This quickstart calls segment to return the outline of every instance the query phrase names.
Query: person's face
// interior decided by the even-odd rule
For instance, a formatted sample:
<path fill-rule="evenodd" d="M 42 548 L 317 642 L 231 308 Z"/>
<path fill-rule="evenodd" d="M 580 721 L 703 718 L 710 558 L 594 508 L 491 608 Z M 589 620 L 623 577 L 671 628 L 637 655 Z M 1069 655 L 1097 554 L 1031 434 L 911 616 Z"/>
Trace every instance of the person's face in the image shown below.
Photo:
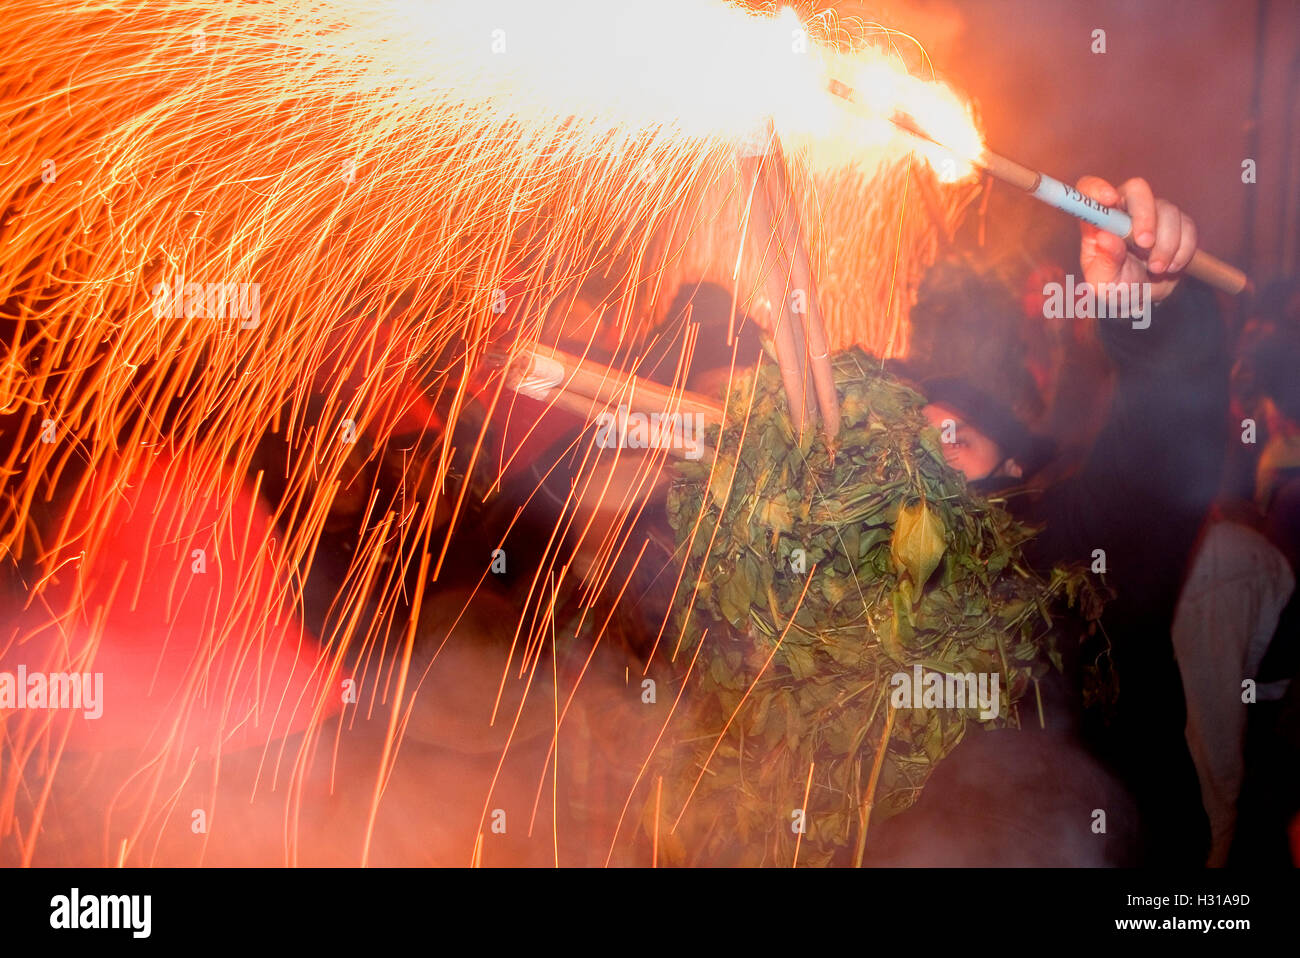
<path fill-rule="evenodd" d="M 984 479 L 996 473 L 1016 474 L 1012 469 L 1003 469 L 1006 458 L 998 444 L 963 419 L 960 413 L 942 404 L 934 403 L 925 406 L 923 412 L 930 424 L 939 431 L 943 453 L 948 464 L 962 473 L 969 482 Z"/>

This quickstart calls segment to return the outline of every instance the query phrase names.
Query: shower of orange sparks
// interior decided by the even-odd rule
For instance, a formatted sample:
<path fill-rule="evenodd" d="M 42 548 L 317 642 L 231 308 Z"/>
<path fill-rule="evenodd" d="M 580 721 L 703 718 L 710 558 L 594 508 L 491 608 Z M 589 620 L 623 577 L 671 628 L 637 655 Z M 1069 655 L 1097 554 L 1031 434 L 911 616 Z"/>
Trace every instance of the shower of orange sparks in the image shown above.
<path fill-rule="evenodd" d="M 697 207 L 702 187 L 731 182 L 735 147 L 770 117 L 807 176 L 850 167 L 866 173 L 917 148 L 885 121 L 900 106 L 948 143 L 979 142 L 971 115 L 943 85 L 911 79 L 898 62 L 828 16 L 802 23 L 790 11 L 760 15 L 714 0 L 670 0 L 638 9 L 594 0 L 440 3 L 415 0 L 288 0 L 274 5 L 212 0 L 124 0 L 118 3 L 4 1 L 0 56 L 9 78 L 2 110 L 7 160 L 1 169 L 0 316 L 6 335 L 0 402 L 4 436 L 0 553 L 26 584 L 30 604 L 77 543 L 85 569 L 104 553 L 115 497 L 92 498 L 92 480 L 155 473 L 184 502 L 230 499 L 259 466 L 258 443 L 273 436 L 286 447 L 274 529 L 244 543 L 248 553 L 268 553 L 285 575 L 272 591 L 292 602 L 312 569 L 331 506 L 359 468 L 339 434 L 345 420 L 382 450 L 402 412 L 396 386 L 415 378 L 451 413 L 411 485 L 432 497 L 446 486 L 454 441 L 478 453 L 483 437 L 456 435 L 457 417 L 468 401 L 469 377 L 498 325 L 497 292 L 513 283 L 519 343 L 537 338 L 539 318 L 588 274 L 612 275 L 622 290 L 617 320 L 634 341 L 640 317 L 657 313 L 654 277 L 681 251 L 656 245 L 655 237 L 675 230 L 685 207 L 704 224 L 719 210 Z M 331 675 L 350 663 L 368 680 L 372 656 L 403 664 L 382 683 L 376 668 L 366 711 L 385 701 L 394 710 L 371 813 L 379 804 L 411 692 L 406 668 L 420 608 L 452 533 L 430 497 L 407 509 L 371 493 L 351 565 L 330 618 Z M 5 718 L 0 770 L 0 854 L 8 835 L 30 862 L 44 806 L 19 823 L 14 805 L 32 754 L 58 765 L 59 737 Z M 180 316 L 156 308 L 159 283 L 258 283 L 261 312 L 251 324 L 187 303 Z M 606 580 L 626 547 L 661 457 L 649 463 L 624 522 L 597 545 Z M 844 76 L 882 112 L 879 125 L 845 111 L 825 89 L 829 76 Z M 535 621 L 522 662 L 536 664 L 547 626 L 541 600 L 529 599 L 519 622 Z M 193 756 L 165 753 L 146 774 L 155 791 L 170 773 L 188 774 Z M 535 583 L 571 578 L 558 531 Z M 256 641 L 238 628 L 260 612 L 245 608 L 220 640 L 254 659 Z M 378 338 L 378 319 L 401 327 L 404 349 Z M 78 506 L 92 518 L 77 530 L 54 514 L 51 499 L 69 517 Z M 120 595 L 148 595 L 150 585 L 122 581 Z M 413 624 L 397 637 L 388 623 L 404 614 Z M 316 736 L 290 764 L 297 777 Z M 404 594 L 404 574 L 417 569 L 413 595 Z M 965 175 L 936 164 L 941 179 Z"/>

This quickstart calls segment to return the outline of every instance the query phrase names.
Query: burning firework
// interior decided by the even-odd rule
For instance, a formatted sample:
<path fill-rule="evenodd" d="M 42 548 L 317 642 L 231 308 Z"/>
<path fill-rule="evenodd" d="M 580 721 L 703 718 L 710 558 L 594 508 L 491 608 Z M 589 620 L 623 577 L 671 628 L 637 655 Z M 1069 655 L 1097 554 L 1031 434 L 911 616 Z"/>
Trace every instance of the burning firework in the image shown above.
<path fill-rule="evenodd" d="M 135 716 L 113 745 L 128 750 L 100 836 L 104 862 L 145 862 L 195 768 L 240 746 L 262 745 L 254 788 L 290 777 L 283 859 L 297 860 L 297 804 L 327 716 L 388 715 L 368 815 L 373 827 L 419 683 L 416 631 L 449 561 L 490 569 L 493 542 L 469 559 L 448 556 L 478 486 L 499 486 L 504 465 L 486 456 L 488 422 L 509 404 L 502 376 L 481 385 L 475 377 L 488 351 L 531 349 L 547 320 L 595 282 L 624 366 L 663 319 L 676 288 L 714 278 L 733 291 L 738 310 L 780 326 L 769 259 L 737 155 L 769 123 L 789 155 L 794 209 L 766 226 L 797 222 L 831 349 L 858 342 L 885 356 L 906 351 L 906 313 L 921 273 L 978 189 L 966 170 L 916 165 L 911 140 L 885 120 L 902 107 L 949 143 L 979 138 L 969 113 L 944 87 L 911 79 L 896 54 L 871 46 L 872 27 L 690 0 L 632 10 L 592 0 L 463 4 L 384 0 L 252 4 L 206 0 L 125 0 L 119 3 L 5 3 L 0 59 L 6 66 L 3 261 L 4 508 L 0 536 L 12 593 L 0 657 L 54 674 L 106 670 L 107 707 Z M 0 847 L 6 860 L 36 862 L 56 782 L 94 766 L 95 738 L 73 715 L 5 712 L 0 760 Z M 553 596 L 573 570 L 557 543 L 534 574 L 518 630 L 529 682 L 553 629 Z M 306 634 L 303 590 L 321 562 L 321 540 L 338 514 L 357 516 L 329 615 Z M 598 543 L 591 524 L 572 531 L 606 568 L 586 588 L 619 590 L 608 581 L 650 483 Z M 882 95 L 882 122 L 863 122 L 827 91 L 832 74 Z M 203 786 L 215 806 L 218 774 L 210 770 Z"/>

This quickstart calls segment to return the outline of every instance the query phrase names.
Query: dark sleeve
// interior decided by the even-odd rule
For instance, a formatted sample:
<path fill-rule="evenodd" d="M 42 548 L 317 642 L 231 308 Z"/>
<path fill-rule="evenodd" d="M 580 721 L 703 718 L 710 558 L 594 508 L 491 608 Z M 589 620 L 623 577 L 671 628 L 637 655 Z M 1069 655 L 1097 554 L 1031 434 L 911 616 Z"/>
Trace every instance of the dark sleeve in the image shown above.
<path fill-rule="evenodd" d="M 1296 588 L 1280 614 L 1274 634 L 1258 673 L 1261 680 L 1283 677 L 1291 679 L 1294 687 L 1300 685 L 1300 587 Z M 1273 495 L 1265 519 L 1264 534 L 1286 557 L 1296 577 L 1300 582 L 1300 476 L 1282 484 Z M 1300 752 L 1300 699 L 1292 703 L 1291 732 L 1295 740 L 1292 745 Z M 1294 779 L 1300 783 L 1300 774 Z"/>
<path fill-rule="evenodd" d="M 1189 279 L 1152 312 L 1148 328 L 1138 329 L 1125 319 L 1098 319 L 1098 334 L 1116 374 L 1110 412 L 1089 455 L 1076 475 L 1051 487 L 1026 510 L 1025 519 L 1046 526 L 1027 549 L 1031 562 L 1044 567 L 1065 559 L 1089 561 L 1095 548 L 1107 549 L 1108 567 L 1114 567 L 1114 552 L 1129 568 L 1150 558 L 1167 566 L 1195 530 L 1218 489 L 1225 448 L 1228 399 L 1228 367 L 1225 336 L 1211 292 Z"/>
<path fill-rule="evenodd" d="M 1296 478 L 1282 484 L 1273 495 L 1265 519 L 1265 536 L 1283 552 L 1294 569 L 1300 569 L 1300 478 Z"/>

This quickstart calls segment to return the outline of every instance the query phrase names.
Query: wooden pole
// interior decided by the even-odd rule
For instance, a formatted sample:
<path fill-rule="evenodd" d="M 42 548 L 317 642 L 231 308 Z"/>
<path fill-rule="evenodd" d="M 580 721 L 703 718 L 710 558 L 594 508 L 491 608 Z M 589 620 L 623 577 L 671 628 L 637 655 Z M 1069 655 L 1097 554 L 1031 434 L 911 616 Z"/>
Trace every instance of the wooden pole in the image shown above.
<path fill-rule="evenodd" d="M 778 140 L 774 136 L 767 164 L 766 185 L 770 204 L 780 212 L 781 238 L 791 265 L 790 289 L 804 291 L 803 312 L 794 311 L 788 291 L 785 300 L 790 312 L 803 320 L 808 363 L 811 368 L 818 408 L 822 418 L 825 435 L 829 443 L 837 436 L 840 428 L 840 416 L 826 332 L 815 280 L 799 220 L 798 208 L 784 155 Z"/>
<path fill-rule="evenodd" d="M 787 309 L 788 287 L 791 269 L 780 240 L 765 182 L 764 169 L 766 158 L 766 154 L 759 156 L 745 156 L 740 161 L 743 179 L 748 181 L 752 190 L 746 234 L 750 241 L 752 252 L 765 267 L 771 261 L 764 278 L 771 309 L 771 336 L 794 430 L 797 435 L 802 435 L 810 417 L 810 407 L 805 372 L 805 351 L 802 347 L 802 336 L 795 336 L 799 319 Z"/>
<path fill-rule="evenodd" d="M 811 409 L 820 413 L 825 437 L 830 443 L 838 433 L 841 421 L 826 332 L 807 248 L 800 222 L 798 206 L 783 152 L 774 131 L 770 131 L 766 148 L 761 154 L 741 157 L 741 168 L 752 187 L 749 231 L 757 254 L 773 262 L 766 275 L 767 291 L 772 304 L 773 340 L 796 431 L 801 433 Z M 814 386 L 811 395 L 807 387 L 810 378 Z"/>
<path fill-rule="evenodd" d="M 701 394 L 671 388 L 656 382 L 539 344 L 518 353 L 511 361 L 506 374 L 506 386 L 511 390 L 562 409 L 593 422 L 615 405 L 625 407 L 628 412 L 649 415 L 700 415 L 704 429 L 721 424 L 723 413 L 721 405 Z M 669 453 L 683 458 L 687 451 L 670 444 Z M 705 445 L 702 459 L 712 461 L 713 449 Z"/>

